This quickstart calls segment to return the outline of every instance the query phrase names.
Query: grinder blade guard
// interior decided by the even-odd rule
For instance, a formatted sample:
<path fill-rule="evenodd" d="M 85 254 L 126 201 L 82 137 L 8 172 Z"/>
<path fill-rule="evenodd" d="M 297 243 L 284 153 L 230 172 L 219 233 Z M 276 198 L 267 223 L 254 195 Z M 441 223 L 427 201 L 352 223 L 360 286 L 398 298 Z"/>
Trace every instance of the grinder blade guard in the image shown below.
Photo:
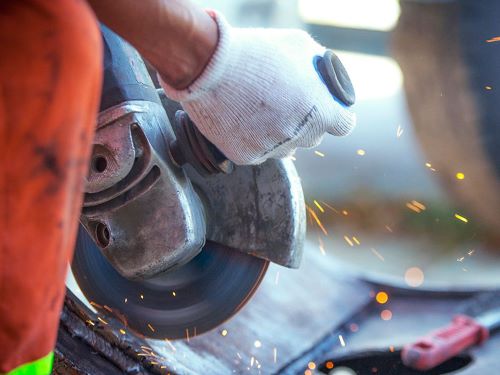
<path fill-rule="evenodd" d="M 142 335 L 159 338 L 178 338 L 201 333 L 217 326 L 234 314 L 249 299 L 264 276 L 269 261 L 294 268 L 299 266 L 305 233 L 305 210 L 300 182 L 292 162 L 272 160 L 258 166 L 235 166 L 200 134 L 184 112 L 175 113 L 180 107 L 177 103 L 169 101 L 160 90 L 160 97 L 139 54 L 129 45 L 107 28 L 101 27 L 105 48 L 103 94 L 86 186 L 81 221 L 72 269 L 78 284 L 86 297 L 96 306 L 107 306 L 102 312 L 112 312 L 131 328 Z M 172 130 L 169 119 L 175 121 Z"/>

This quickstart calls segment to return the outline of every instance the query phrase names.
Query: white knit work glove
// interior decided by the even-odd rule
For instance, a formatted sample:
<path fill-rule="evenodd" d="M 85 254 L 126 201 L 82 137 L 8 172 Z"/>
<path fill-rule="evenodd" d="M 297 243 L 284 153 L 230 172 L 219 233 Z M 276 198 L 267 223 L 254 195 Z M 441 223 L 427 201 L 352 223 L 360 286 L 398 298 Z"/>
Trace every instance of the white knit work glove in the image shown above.
<path fill-rule="evenodd" d="M 314 41 L 310 35 L 301 30 L 275 29 L 232 28 L 219 13 L 210 12 L 219 27 L 219 41 L 215 53 L 199 78 L 185 90 L 176 90 L 161 81 L 167 96 L 180 103 L 203 135 L 210 141 L 229 159 L 238 164 L 259 164 L 270 158 L 281 158 L 293 154 L 297 147 L 313 147 L 319 144 L 326 132 L 339 136 L 347 135 L 355 125 L 355 114 L 332 95 L 318 74 L 313 63 L 315 56 L 323 56 L 326 49 Z"/>

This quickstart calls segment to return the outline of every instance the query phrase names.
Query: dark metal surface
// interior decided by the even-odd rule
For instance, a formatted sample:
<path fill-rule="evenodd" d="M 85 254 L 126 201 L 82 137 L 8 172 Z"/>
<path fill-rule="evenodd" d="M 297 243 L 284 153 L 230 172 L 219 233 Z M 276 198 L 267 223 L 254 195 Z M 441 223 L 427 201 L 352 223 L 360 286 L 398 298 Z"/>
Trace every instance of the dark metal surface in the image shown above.
<path fill-rule="evenodd" d="M 99 305 L 107 311 L 121 318 L 126 325 L 140 334 L 159 339 L 173 339 L 194 336 L 214 328 L 228 319 L 240 309 L 253 294 L 264 276 L 268 265 L 267 261 L 218 245 L 208 243 L 200 254 L 189 263 L 172 272 L 167 273 L 146 281 L 131 281 L 121 276 L 107 261 L 83 228 L 80 227 L 72 268 L 76 279 L 82 291 L 90 301 Z"/>

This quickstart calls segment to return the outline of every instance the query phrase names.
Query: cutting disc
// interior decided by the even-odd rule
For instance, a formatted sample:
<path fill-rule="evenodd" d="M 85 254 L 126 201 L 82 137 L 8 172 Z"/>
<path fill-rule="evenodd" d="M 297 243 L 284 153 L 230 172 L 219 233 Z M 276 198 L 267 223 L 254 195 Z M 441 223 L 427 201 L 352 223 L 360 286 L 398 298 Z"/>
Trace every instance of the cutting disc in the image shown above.
<path fill-rule="evenodd" d="M 216 327 L 234 315 L 251 297 L 265 275 L 269 262 L 214 243 L 207 243 L 199 255 L 187 264 L 175 270 L 145 281 L 131 281 L 120 275 L 104 257 L 84 228 L 80 225 L 72 268 L 77 283 L 88 300 L 102 306 L 107 305 L 132 330 L 147 337 L 162 339 L 173 339 L 189 337 L 205 332 Z"/>

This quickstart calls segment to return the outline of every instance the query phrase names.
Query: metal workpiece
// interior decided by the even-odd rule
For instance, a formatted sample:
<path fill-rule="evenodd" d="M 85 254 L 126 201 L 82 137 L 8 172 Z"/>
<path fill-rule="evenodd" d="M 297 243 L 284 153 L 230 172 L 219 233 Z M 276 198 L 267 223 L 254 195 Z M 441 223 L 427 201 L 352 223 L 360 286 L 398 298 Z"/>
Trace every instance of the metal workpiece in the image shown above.
<path fill-rule="evenodd" d="M 164 109 L 158 103 L 143 101 L 131 101 L 108 109 L 100 114 L 91 159 L 91 165 L 86 183 L 81 222 L 109 261 L 126 278 L 146 278 L 189 262 L 201 249 L 205 241 L 205 220 L 202 206 L 189 180 L 181 169 L 174 165 L 169 157 L 167 140 L 173 138 Z"/>
<path fill-rule="evenodd" d="M 186 171 L 205 206 L 207 218 L 207 239 L 248 254 L 290 268 L 299 268 L 302 257 L 306 228 L 305 205 L 301 184 L 292 160 L 282 160 L 270 159 L 263 164 L 254 166 L 236 166 L 231 174 L 217 174 L 204 179 L 192 168 L 186 166 Z"/>

